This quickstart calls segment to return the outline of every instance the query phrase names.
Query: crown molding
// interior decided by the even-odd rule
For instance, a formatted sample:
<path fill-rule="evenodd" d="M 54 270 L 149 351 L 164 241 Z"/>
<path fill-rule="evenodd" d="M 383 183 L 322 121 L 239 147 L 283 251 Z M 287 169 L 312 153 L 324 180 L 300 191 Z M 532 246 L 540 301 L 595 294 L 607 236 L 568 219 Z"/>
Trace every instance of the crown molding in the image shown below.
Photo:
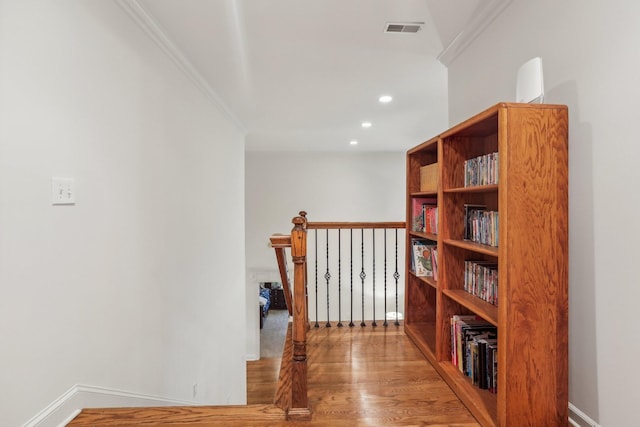
<path fill-rule="evenodd" d="M 246 134 L 246 126 L 229 109 L 219 96 L 211 87 L 199 72 L 164 31 L 149 12 L 136 0 L 114 0 L 134 21 L 161 49 L 178 67 L 203 93 L 212 104 L 216 107 L 234 123 L 240 131 Z"/>
<path fill-rule="evenodd" d="M 488 26 L 493 20 L 503 12 L 506 7 L 510 4 L 512 0 L 490 0 L 483 3 L 486 5 L 468 21 L 460 32 L 456 36 L 442 51 L 437 58 L 442 64 L 448 67 Z"/>

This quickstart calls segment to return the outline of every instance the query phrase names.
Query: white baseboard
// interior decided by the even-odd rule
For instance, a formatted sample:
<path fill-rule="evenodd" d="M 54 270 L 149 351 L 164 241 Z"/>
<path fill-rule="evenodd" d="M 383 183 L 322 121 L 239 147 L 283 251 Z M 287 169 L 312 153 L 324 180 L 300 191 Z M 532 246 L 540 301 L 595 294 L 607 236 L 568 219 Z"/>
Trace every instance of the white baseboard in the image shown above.
<path fill-rule="evenodd" d="M 571 403 L 569 403 L 569 420 L 570 424 L 574 427 L 602 427 L 598 423 L 593 420 L 583 412 Z"/>
<path fill-rule="evenodd" d="M 158 406 L 189 406 L 195 404 L 191 402 L 181 401 L 161 397 L 123 391 L 94 386 L 82 385 L 78 384 L 73 386 L 57 399 L 35 416 L 24 424 L 23 427 L 60 427 L 64 426 L 79 414 L 82 408 L 121 407 Z"/>
<path fill-rule="evenodd" d="M 25 423 L 22 427 L 63 427 L 79 414 L 83 408 L 117 407 L 164 406 L 192 406 L 194 402 L 176 400 L 155 396 L 129 392 L 101 387 L 77 384 L 73 386 L 39 413 Z M 575 427 L 602 427 L 574 405 L 569 402 L 569 423 Z"/>

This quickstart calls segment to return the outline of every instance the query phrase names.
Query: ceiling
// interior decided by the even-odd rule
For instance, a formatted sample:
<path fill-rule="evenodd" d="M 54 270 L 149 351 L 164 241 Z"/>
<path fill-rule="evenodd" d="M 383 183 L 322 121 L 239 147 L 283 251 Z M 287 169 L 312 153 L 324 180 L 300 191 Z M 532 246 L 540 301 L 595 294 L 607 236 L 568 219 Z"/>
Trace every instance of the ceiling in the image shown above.
<path fill-rule="evenodd" d="M 246 150 L 315 151 L 403 151 L 431 137 L 447 127 L 447 64 L 504 8 L 509 0 L 165 0 L 117 0 L 210 98 L 228 114 L 246 134 Z M 418 33 L 384 33 L 387 22 L 424 22 Z M 384 105 L 377 100 L 383 94 L 392 95 L 393 101 Z M 373 123 L 369 129 L 360 125 L 365 121 Z M 351 140 L 358 140 L 358 146 L 349 145 Z"/>

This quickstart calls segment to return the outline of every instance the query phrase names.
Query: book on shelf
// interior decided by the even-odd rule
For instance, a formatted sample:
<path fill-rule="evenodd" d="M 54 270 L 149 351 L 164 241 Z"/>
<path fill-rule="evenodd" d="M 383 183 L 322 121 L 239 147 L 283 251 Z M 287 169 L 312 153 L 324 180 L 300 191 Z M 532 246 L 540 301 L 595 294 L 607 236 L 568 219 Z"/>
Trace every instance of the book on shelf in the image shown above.
<path fill-rule="evenodd" d="M 452 351 L 452 364 L 457 367 L 462 371 L 463 352 L 462 351 L 463 347 L 460 339 L 462 328 L 466 327 L 470 324 L 480 324 L 485 325 L 487 322 L 479 316 L 473 315 L 453 315 L 451 319 L 451 339 L 452 343 L 451 347 Z"/>
<path fill-rule="evenodd" d="M 473 224 L 472 218 L 478 211 L 482 211 L 486 210 L 486 205 L 480 204 L 464 204 L 464 240 L 471 240 Z"/>
<path fill-rule="evenodd" d="M 477 384 L 479 388 L 489 390 L 494 393 L 497 388 L 494 379 L 495 368 L 497 365 L 497 360 L 495 360 L 495 351 L 497 348 L 497 339 L 488 337 L 486 338 L 477 339 L 478 360 L 477 367 Z"/>
<path fill-rule="evenodd" d="M 474 315 L 453 315 L 450 320 L 451 328 L 451 355 L 452 359 L 451 361 L 454 366 L 458 366 L 459 362 L 458 355 L 460 352 L 461 347 L 458 347 L 458 340 L 456 339 L 459 334 L 459 327 L 461 322 L 466 321 L 483 321 L 483 319 L 478 316 Z"/>
<path fill-rule="evenodd" d="M 435 281 L 438 281 L 438 251 L 437 246 L 435 246 L 431 248 L 431 258 L 433 270 L 433 277 Z"/>
<path fill-rule="evenodd" d="M 483 155 L 470 159 L 464 161 L 464 172 L 465 170 L 464 183 L 465 187 L 496 184 L 498 183 L 499 177 L 498 171 L 499 167 L 498 152 Z"/>
<path fill-rule="evenodd" d="M 470 352 L 472 356 L 470 363 L 470 371 L 468 375 L 471 379 L 472 383 L 481 389 L 488 390 L 493 393 L 497 393 L 497 384 L 496 380 L 497 376 L 497 360 L 496 356 L 497 346 L 497 339 L 490 333 L 474 336 L 470 344 Z"/>
<path fill-rule="evenodd" d="M 423 205 L 424 224 L 424 232 L 434 234 L 438 234 L 438 207 L 434 205 L 427 205 Z"/>
<path fill-rule="evenodd" d="M 476 260 L 464 260 L 464 282 L 463 289 L 467 292 L 493 305 L 498 306 L 498 264 L 492 261 Z"/>
<path fill-rule="evenodd" d="M 412 231 L 421 232 L 426 232 L 434 234 L 437 234 L 437 198 L 432 198 L 417 197 L 412 199 Z"/>
<path fill-rule="evenodd" d="M 499 237 L 498 233 L 499 221 L 499 215 L 497 211 L 492 211 L 486 210 L 486 205 L 470 204 L 464 204 L 464 230 L 463 239 L 475 242 L 496 247 L 498 246 Z"/>
<path fill-rule="evenodd" d="M 436 248 L 436 243 L 431 240 L 414 238 L 412 241 L 412 268 L 415 275 L 419 277 L 433 277 L 434 273 L 433 271 L 432 254 L 433 248 Z"/>
<path fill-rule="evenodd" d="M 491 324 L 474 315 L 454 315 L 451 319 L 451 350 L 452 364 L 457 367 L 460 372 L 471 379 L 472 383 L 483 389 L 496 390 L 495 382 L 497 367 L 497 362 L 495 350 L 497 349 L 497 328 Z"/>
<path fill-rule="evenodd" d="M 497 377 L 498 366 L 497 349 L 497 340 L 493 341 L 487 345 L 487 364 L 488 368 L 487 375 L 488 390 L 492 393 L 497 393 L 497 386 L 498 382 Z"/>

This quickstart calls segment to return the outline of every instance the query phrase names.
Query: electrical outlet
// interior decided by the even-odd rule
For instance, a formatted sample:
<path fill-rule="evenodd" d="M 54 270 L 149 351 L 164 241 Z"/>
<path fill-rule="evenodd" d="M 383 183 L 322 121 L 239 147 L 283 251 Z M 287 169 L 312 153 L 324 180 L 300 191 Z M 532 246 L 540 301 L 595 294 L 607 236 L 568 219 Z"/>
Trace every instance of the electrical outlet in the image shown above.
<path fill-rule="evenodd" d="M 75 183 L 73 178 L 66 178 L 52 177 L 52 191 L 51 196 L 53 205 L 71 205 L 75 204 Z"/>

